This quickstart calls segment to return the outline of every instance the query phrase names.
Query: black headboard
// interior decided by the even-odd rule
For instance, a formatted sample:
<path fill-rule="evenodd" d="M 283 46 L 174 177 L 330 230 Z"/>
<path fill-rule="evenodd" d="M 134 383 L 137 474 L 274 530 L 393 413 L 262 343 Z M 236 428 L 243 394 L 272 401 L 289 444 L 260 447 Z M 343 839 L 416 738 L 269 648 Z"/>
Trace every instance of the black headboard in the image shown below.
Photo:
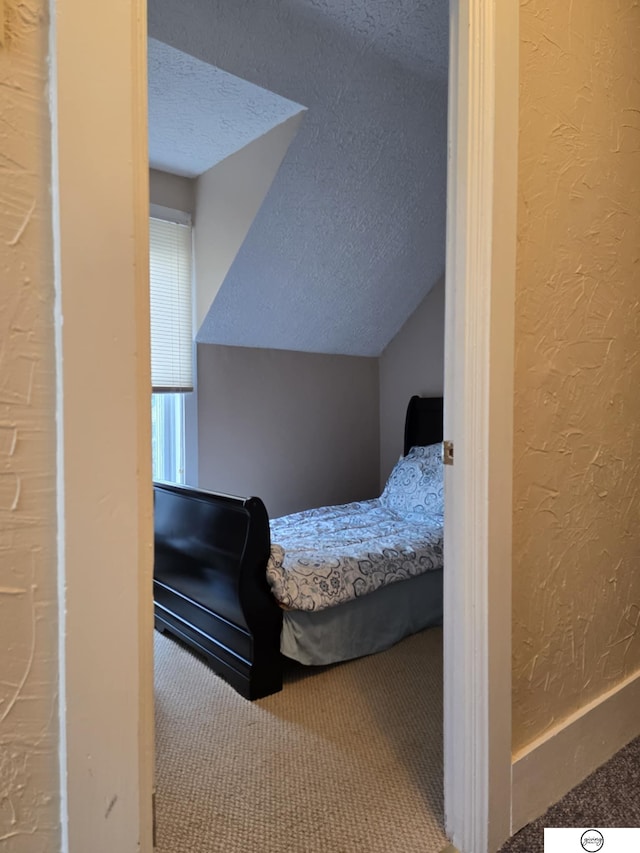
<path fill-rule="evenodd" d="M 416 395 L 410 399 L 407 410 L 405 422 L 404 451 L 405 456 L 412 446 L 424 446 L 441 442 L 443 438 L 443 397 L 420 397 Z"/>

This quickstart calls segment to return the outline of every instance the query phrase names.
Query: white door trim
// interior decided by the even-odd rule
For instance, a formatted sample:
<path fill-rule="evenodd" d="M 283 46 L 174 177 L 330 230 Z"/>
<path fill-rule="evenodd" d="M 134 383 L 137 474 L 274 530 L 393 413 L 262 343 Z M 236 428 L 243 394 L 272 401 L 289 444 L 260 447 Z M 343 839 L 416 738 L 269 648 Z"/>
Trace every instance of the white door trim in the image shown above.
<path fill-rule="evenodd" d="M 77 0 L 50 0 L 50 49 L 51 179 L 56 298 L 57 457 L 60 780 L 61 849 L 64 853 L 152 851 L 153 720 L 152 490 L 151 475 L 148 256 L 147 53 L 145 0 L 115 0 L 101 4 Z M 42 181 L 49 183 L 44 156 Z"/>
<path fill-rule="evenodd" d="M 445 438 L 454 440 L 455 464 L 446 473 L 444 665 L 445 797 L 446 830 L 454 845 L 464 853 L 491 853 L 509 836 L 511 828 L 511 568 L 513 400 L 513 326 L 515 274 L 518 104 L 518 5 L 508 0 L 451 0 L 445 362 Z"/>

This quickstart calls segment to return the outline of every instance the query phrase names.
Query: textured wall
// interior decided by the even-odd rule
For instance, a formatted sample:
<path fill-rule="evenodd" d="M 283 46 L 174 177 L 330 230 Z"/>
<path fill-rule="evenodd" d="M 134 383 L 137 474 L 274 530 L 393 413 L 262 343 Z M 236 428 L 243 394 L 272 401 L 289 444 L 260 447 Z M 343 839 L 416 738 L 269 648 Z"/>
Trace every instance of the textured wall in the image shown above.
<path fill-rule="evenodd" d="M 378 423 L 378 359 L 363 358 L 208 345 L 198 345 L 199 458 L 199 486 L 233 494 L 261 496 L 272 518 L 310 507 L 375 497 L 378 493 L 379 428 Z"/>
<path fill-rule="evenodd" d="M 150 0 L 149 35 L 309 108 L 202 330 L 203 342 L 370 356 L 378 356 L 442 274 L 444 267 L 446 183 L 446 53 L 447 3 L 369 3 L 351 17 L 339 3 L 296 4 L 274 0 Z M 438 62 L 427 62 L 425 45 L 431 46 Z M 380 48 L 384 44 L 397 45 L 391 57 Z M 417 5 L 423 13 L 408 14 Z M 403 63 L 403 46 L 410 62 Z M 421 47 L 409 52 L 408 43 Z"/>
<path fill-rule="evenodd" d="M 568 4 L 531 0 L 521 3 L 521 76 L 516 334 L 514 497 L 514 617 L 513 741 L 517 749 L 640 667 L 640 360 L 640 109 L 640 6 L 637 2 Z"/>
<path fill-rule="evenodd" d="M 405 412 L 408 401 L 415 394 L 426 396 L 442 395 L 444 384 L 444 278 L 429 293 L 393 340 L 384 351 L 379 360 L 380 384 L 380 483 L 383 488 L 393 466 L 403 450 Z"/>
<path fill-rule="evenodd" d="M 59 850 L 58 714 L 57 709 L 57 585 L 56 574 L 53 280 L 49 193 L 39 175 L 50 173 L 50 133 L 46 98 L 48 37 L 47 4 L 42 0 L 28 0 L 5 8 L 9 40 L 0 50 L 0 271 L 0 847 L 8 853 Z"/>

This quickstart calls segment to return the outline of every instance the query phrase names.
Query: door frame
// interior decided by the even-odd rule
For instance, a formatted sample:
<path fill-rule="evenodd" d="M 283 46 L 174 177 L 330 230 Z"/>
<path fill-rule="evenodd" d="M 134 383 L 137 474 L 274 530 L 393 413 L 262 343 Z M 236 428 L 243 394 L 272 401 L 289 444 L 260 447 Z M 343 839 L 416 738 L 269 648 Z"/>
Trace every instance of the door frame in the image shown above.
<path fill-rule="evenodd" d="M 147 13 L 145 0 L 111 0 L 107 3 L 88 3 L 84 0 L 49 0 L 49 90 L 51 133 L 51 164 L 43 159 L 43 180 L 51 190 L 55 301 L 58 630 L 58 671 L 57 710 L 59 733 L 60 849 L 65 853 L 150 853 L 153 847 L 152 814 L 154 755 L 152 550 L 151 391 L 149 325 L 149 178 L 147 144 Z"/>
<path fill-rule="evenodd" d="M 513 388 L 518 136 L 518 48 L 519 6 L 511 0 L 452 0 L 450 7 L 449 130 L 445 344 L 444 437 L 454 442 L 454 465 L 445 469 L 445 502 L 444 675 L 444 758 L 446 831 L 455 846 L 466 853 L 494 852 L 511 833 L 511 637 Z"/>
<path fill-rule="evenodd" d="M 148 225 L 145 0 L 113 0 L 108 4 L 87 4 L 82 0 L 51 0 L 51 84 L 53 217 L 57 291 L 58 485 L 60 667 L 59 688 L 62 850 L 68 853 L 137 850 L 150 853 L 152 846 L 153 735 L 151 553 L 152 544 L 149 434 L 148 277 L 145 237 Z M 455 442 L 455 465 L 447 469 L 445 555 L 449 569 L 445 584 L 445 807 L 447 832 L 463 853 L 489 853 L 511 832 L 511 501 L 513 409 L 513 324 L 517 163 L 518 5 L 510 0 L 451 0 L 450 74 L 445 363 L 445 435 Z M 87 301 L 87 269 L 109 296 L 103 310 L 115 310 L 121 320 L 113 330 L 124 358 L 105 373 L 107 387 L 79 371 L 90 350 L 95 364 L 112 360 L 114 343 L 102 333 L 101 303 Z M 107 542 L 94 520 L 95 508 L 117 488 L 125 539 Z M 96 412 L 101 418 L 99 437 L 118 464 L 95 466 L 95 445 L 85 439 L 95 431 Z M 85 568 L 97 560 L 113 573 L 114 584 L 91 587 Z M 92 250 L 102 258 L 104 226 L 111 229 L 112 262 L 107 267 L 90 263 Z M 111 681 L 132 690 L 104 692 L 99 685 Z M 104 403 L 107 388 L 117 395 L 117 409 Z M 138 571 L 123 570 L 132 560 Z M 77 472 L 91 472 L 90 482 Z"/>

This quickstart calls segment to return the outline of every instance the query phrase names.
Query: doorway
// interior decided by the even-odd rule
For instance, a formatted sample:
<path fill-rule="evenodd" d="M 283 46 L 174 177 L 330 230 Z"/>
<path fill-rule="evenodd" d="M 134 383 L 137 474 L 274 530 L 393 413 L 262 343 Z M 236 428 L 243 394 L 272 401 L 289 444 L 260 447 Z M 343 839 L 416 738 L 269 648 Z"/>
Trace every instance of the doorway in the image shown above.
<path fill-rule="evenodd" d="M 56 27 L 58 101 L 54 118 L 59 166 L 59 252 L 65 324 L 62 334 L 65 432 L 61 438 L 66 460 L 60 472 L 64 483 L 66 616 L 63 654 L 65 718 L 66 808 L 74 844 L 80 849 L 126 849 L 129 838 L 150 846 L 152 728 L 150 724 L 151 694 L 150 524 L 151 514 L 148 413 L 146 267 L 144 252 L 148 198 L 144 110 L 146 56 L 143 5 L 105 10 L 100 23 L 75 0 L 59 0 Z M 448 493 L 463 513 L 461 545 L 453 545 L 456 579 L 446 596 L 458 633 L 445 640 L 445 657 L 461 663 L 446 691 L 449 734 L 445 742 L 447 819 L 449 832 L 462 851 L 491 849 L 496 843 L 485 832 L 498 818 L 498 837 L 505 832 L 510 791 L 503 722 L 510 717 L 510 696 L 505 700 L 510 665 L 499 650 L 497 631 L 508 632 L 509 607 L 489 603 L 489 586 L 503 580 L 511 556 L 493 509 L 477 520 L 473 511 L 505 482 L 504 447 L 495 447 L 506 422 L 499 416 L 509 409 L 509 387 L 501 386 L 502 370 L 496 359 L 496 325 L 512 308 L 513 264 L 509 262 L 508 215 L 516 192 L 513 172 L 493 169 L 503 145 L 513 152 L 514 56 L 517 46 L 517 10 L 511 13 L 487 0 L 452 7 L 461 43 L 454 44 L 452 82 L 467 94 L 459 100 L 454 160 L 458 190 L 449 241 L 449 280 L 457 299 L 449 300 L 448 339 L 464 342 L 461 359 L 452 365 L 455 394 L 450 395 L 448 375 L 445 395 L 455 403 L 448 415 L 459 470 L 472 468 L 473 478 L 449 477 Z M 90 275 L 109 297 L 105 306 L 115 308 L 122 356 L 104 372 L 118 405 L 115 411 L 101 385 L 76 374 L 89 349 L 111 361 L 113 341 L 95 335 L 100 304 L 88 306 L 82 284 Z M 97 207 L 112 225 L 113 267 L 96 270 L 91 250 L 100 250 L 103 234 L 86 223 L 85 211 Z M 93 508 L 117 491 L 124 538 L 110 539 L 95 525 Z M 82 567 L 99 558 L 111 583 L 90 591 Z M 105 824 L 103 802 L 109 803 L 117 790 L 129 806 Z M 458 610 L 450 593 L 461 587 L 473 566 L 474 578 Z M 104 703 L 101 683 L 128 685 Z M 102 131 L 106 122 L 123 130 L 107 141 Z M 100 33 L 90 53 L 86 49 L 86 33 Z M 89 483 L 74 475 L 77 468 L 93 474 Z M 99 788 L 86 782 L 100 766 Z M 90 442 L 100 416 L 100 443 Z M 82 725 L 87 716 L 95 722 L 89 733 Z M 112 636 L 114 613 L 118 619 L 118 637 Z M 99 175 L 95 165 L 98 159 L 108 165 Z M 126 568 L 132 562 L 140 567 L 137 575 Z M 104 437 L 112 443 L 105 457 Z M 105 81 L 103 67 L 112 69 Z"/>

